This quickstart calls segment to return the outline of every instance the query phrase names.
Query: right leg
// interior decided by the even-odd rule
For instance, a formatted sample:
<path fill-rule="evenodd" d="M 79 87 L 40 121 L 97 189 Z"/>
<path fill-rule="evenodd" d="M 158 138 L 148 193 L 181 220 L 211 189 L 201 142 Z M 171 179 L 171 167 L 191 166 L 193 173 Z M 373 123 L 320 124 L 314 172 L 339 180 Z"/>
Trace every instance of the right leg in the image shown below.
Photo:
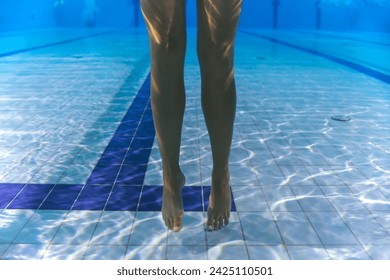
<path fill-rule="evenodd" d="M 198 18 L 198 43 L 197 48 L 202 80 L 202 106 L 210 138 L 213 160 L 212 183 L 209 202 L 207 226 L 209 230 L 217 229 L 228 224 L 229 220 L 231 204 L 230 195 L 230 187 L 229 160 L 236 106 L 236 90 L 234 76 L 234 42 L 243 0 L 197 0 Z"/>
<path fill-rule="evenodd" d="M 182 124 L 185 106 L 184 75 L 184 62 L 186 43 L 185 14 L 185 0 L 141 0 L 142 11 L 147 25 L 149 36 L 152 63 L 151 68 L 151 101 L 153 116 L 163 167 L 163 176 L 164 184 L 162 213 L 164 221 L 168 228 L 178 232 L 182 228 L 183 205 L 181 194 L 181 190 L 185 182 L 184 176 L 179 166 L 179 160 Z"/>

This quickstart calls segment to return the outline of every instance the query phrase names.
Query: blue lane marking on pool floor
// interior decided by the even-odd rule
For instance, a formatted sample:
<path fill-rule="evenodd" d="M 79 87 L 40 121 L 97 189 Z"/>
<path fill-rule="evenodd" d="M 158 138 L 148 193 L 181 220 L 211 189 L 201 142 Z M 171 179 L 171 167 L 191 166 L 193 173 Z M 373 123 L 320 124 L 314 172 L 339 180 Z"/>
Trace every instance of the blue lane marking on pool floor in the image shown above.
<path fill-rule="evenodd" d="M 94 37 L 102 36 L 113 33 L 119 31 L 117 30 L 118 29 L 104 32 L 96 33 L 84 36 L 74 38 L 56 42 L 45 44 L 27 48 L 0 53 L 0 58 L 19 54 L 33 51 L 37 50 L 51 47 L 59 45 L 66 44 L 87 39 Z"/>
<path fill-rule="evenodd" d="M 270 37 L 254 33 L 242 30 L 239 31 L 243 33 L 251 36 L 260 38 L 266 40 L 295 49 L 319 56 L 347 67 L 364 74 L 374 78 L 390 85 L 390 76 L 380 72 L 364 66 L 344 59 L 314 50 L 290 43 L 277 39 Z"/>
<path fill-rule="evenodd" d="M 318 33 L 310 31 L 302 30 L 297 30 L 294 32 L 304 33 L 314 35 L 319 35 L 322 37 L 334 38 L 339 40 L 341 39 L 346 41 L 357 42 L 374 45 L 386 46 L 390 46 L 390 44 L 388 43 L 378 42 L 366 40 L 358 39 L 359 38 L 343 37 L 341 38 L 340 36 L 336 35 L 322 33 Z"/>
<path fill-rule="evenodd" d="M 4 183 L 0 184 L 0 209 L 31 209 L 54 210 L 96 210 L 119 211 L 160 211 L 162 200 L 162 186 L 151 186 L 143 185 L 148 162 L 155 137 L 155 133 L 150 102 L 150 74 L 149 74 L 121 122 L 85 185 L 76 184 L 72 185 L 60 184 L 10 184 Z M 208 200 L 210 192 L 210 186 L 185 186 L 182 191 L 185 211 L 205 211 L 208 206 Z M 232 211 L 236 211 L 234 200 L 232 195 Z"/>

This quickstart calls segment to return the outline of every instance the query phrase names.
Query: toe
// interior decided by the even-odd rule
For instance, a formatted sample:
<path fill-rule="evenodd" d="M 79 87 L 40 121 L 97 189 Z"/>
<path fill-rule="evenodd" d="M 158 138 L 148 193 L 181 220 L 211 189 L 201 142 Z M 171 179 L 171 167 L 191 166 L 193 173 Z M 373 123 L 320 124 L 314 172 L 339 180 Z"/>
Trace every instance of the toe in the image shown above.
<path fill-rule="evenodd" d="M 209 231 L 213 231 L 214 229 L 214 219 L 209 218 L 207 222 L 207 230 Z"/>
<path fill-rule="evenodd" d="M 221 216 L 219 219 L 218 217 L 218 227 L 219 229 L 223 227 L 224 225 L 224 220 Z"/>
<path fill-rule="evenodd" d="M 229 215 L 225 215 L 224 220 L 224 226 L 227 226 L 229 223 Z"/>
<path fill-rule="evenodd" d="M 163 214 L 163 220 L 165 224 L 165 226 L 169 228 L 169 219 L 165 216 Z"/>
<path fill-rule="evenodd" d="M 173 225 L 173 231 L 176 232 L 180 231 L 182 228 L 182 218 L 180 217 L 176 217 L 178 218 L 174 218 Z"/>
<path fill-rule="evenodd" d="M 213 231 L 214 229 L 215 223 L 214 218 L 214 214 L 211 208 L 208 208 L 207 215 L 208 213 L 207 224 L 207 230 L 209 231 Z"/>
<path fill-rule="evenodd" d="M 168 219 L 168 226 L 167 224 L 168 229 L 172 230 L 174 223 L 174 222 L 172 217 Z"/>

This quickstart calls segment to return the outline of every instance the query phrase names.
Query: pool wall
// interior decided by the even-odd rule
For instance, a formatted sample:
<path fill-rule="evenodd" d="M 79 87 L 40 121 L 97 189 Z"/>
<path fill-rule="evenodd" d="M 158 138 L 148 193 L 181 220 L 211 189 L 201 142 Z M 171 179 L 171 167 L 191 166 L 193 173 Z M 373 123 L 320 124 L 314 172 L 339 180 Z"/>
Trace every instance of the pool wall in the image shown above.
<path fill-rule="evenodd" d="M 86 26 L 104 28 L 123 28 L 143 26 L 142 16 L 139 9 L 139 0 L 39 0 L 35 1 L 23 0 L 1 0 L 0 5 L 0 31 L 33 28 L 72 27 L 81 27 Z M 349 30 L 390 32 L 390 7 L 390 0 L 351 0 L 347 1 L 331 0 L 322 0 L 321 9 L 321 29 L 330 30 Z M 317 0 L 279 0 L 277 27 L 283 29 L 316 29 L 317 10 L 316 5 Z M 244 0 L 244 8 L 240 24 L 244 28 L 272 28 L 274 24 L 273 17 L 274 4 L 272 0 Z M 196 26 L 196 0 L 187 0 L 187 22 L 190 27 Z M 92 24 L 87 18 L 91 12 L 95 18 Z M 97 8 L 87 8 L 93 6 Z"/>

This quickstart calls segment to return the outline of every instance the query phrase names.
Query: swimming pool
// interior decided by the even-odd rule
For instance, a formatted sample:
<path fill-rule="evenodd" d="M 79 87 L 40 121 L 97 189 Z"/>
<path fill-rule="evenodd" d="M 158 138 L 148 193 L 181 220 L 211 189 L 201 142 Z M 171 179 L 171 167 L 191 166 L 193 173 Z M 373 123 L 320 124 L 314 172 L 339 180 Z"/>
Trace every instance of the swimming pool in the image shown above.
<path fill-rule="evenodd" d="M 189 31 L 185 73 L 187 98 L 182 140 L 181 161 L 187 182 L 184 192 L 185 213 L 183 230 L 179 233 L 167 232 L 160 216 L 162 183 L 161 163 L 155 139 L 149 100 L 149 58 L 146 35 L 143 30 L 101 29 L 47 29 L 4 33 L 0 38 L 0 212 L 0 259 L 341 259 L 389 259 L 390 245 L 390 70 L 389 35 L 381 33 L 347 33 L 319 31 L 274 31 L 255 29 L 241 29 L 237 36 L 236 57 L 238 104 L 231 159 L 231 182 L 234 205 L 230 225 L 221 231 L 207 232 L 204 227 L 211 172 L 211 152 L 200 104 L 200 80 L 195 48 L 195 30 Z M 331 119 L 335 115 L 351 116 L 350 122 L 338 122 Z"/>

